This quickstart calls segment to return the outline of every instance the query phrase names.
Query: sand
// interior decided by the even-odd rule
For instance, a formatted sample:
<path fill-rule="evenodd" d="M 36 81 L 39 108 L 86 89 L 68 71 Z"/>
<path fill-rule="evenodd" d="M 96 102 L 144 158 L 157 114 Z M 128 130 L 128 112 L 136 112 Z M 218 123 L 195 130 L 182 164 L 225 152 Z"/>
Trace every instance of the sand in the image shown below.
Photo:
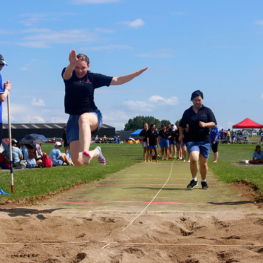
<path fill-rule="evenodd" d="M 76 190 L 70 191 L 48 201 L 44 201 L 38 205 L 29 207 L 1 206 L 0 211 L 0 262 L 37 262 L 62 263 L 72 262 L 178 262 L 182 263 L 213 262 L 263 262 L 263 208 L 255 204 L 244 195 L 244 188 L 242 194 L 233 186 L 226 185 L 222 187 L 222 182 L 216 182 L 214 186 L 205 191 L 199 189 L 185 190 L 183 173 L 190 167 L 185 166 L 174 169 L 174 173 L 180 174 L 180 178 L 175 178 L 160 194 L 140 216 L 140 214 L 156 193 L 156 184 L 145 187 L 146 182 L 153 175 L 153 171 L 158 172 L 158 178 L 167 177 L 170 166 L 150 166 L 146 164 L 140 164 L 116 174 L 96 185 L 83 186 Z M 135 171 L 141 171 L 144 175 L 144 179 L 132 181 L 128 178 L 142 177 Z M 221 198 L 223 202 L 219 203 L 218 191 L 225 193 L 228 197 Z M 119 202 L 121 197 L 133 201 L 127 203 Z M 217 179 L 210 173 L 210 182 Z M 145 203 L 137 202 L 143 198 L 149 201 Z M 142 195 L 141 191 L 145 192 L 149 191 L 147 195 Z M 150 169 L 154 170 L 148 173 L 148 179 L 146 172 Z M 181 183 L 181 191 L 176 190 Z M 156 171 L 161 167 L 162 173 Z M 228 199 L 235 201 L 229 204 Z M 138 187 L 139 181 L 143 186 Z M 109 185 L 108 181 L 115 182 Z M 177 187 L 172 188 L 171 183 Z M 121 191 L 116 193 L 117 189 Z"/>

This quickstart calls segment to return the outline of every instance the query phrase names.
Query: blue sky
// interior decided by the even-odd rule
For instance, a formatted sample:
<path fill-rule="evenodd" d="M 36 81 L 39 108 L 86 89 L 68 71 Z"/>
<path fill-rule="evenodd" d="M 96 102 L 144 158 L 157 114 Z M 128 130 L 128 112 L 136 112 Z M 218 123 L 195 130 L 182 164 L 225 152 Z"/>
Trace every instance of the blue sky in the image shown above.
<path fill-rule="evenodd" d="M 68 117 L 64 112 L 64 87 L 61 75 L 62 68 L 68 65 L 68 54 L 73 49 L 89 56 L 92 72 L 113 76 L 119 76 L 134 72 L 139 69 L 148 66 L 148 70 L 130 83 L 120 86 L 104 87 L 95 91 L 95 103 L 103 114 L 105 123 L 121 129 L 128 120 L 138 115 L 154 116 L 160 119 L 167 119 L 173 122 L 181 118 L 184 110 L 191 106 L 190 98 L 192 91 L 199 89 L 204 92 L 204 104 L 212 109 L 217 119 L 219 128 L 229 128 L 247 117 L 263 125 L 262 105 L 263 101 L 263 42 L 263 0 L 203 1 L 139 0 L 70 0 L 56 1 L 14 0 L 1 2 L 0 45 L 0 52 L 8 64 L 1 72 L 3 81 L 10 80 L 12 84 L 11 99 L 11 108 L 12 122 L 66 122 Z M 3 120 L 7 121 L 6 102 L 4 102 Z"/>

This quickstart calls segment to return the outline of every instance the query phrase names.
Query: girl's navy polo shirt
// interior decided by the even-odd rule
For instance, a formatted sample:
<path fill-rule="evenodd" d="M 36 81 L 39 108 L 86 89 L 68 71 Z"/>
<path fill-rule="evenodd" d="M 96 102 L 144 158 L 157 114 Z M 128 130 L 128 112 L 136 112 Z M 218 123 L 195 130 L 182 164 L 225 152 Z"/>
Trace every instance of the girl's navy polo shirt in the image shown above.
<path fill-rule="evenodd" d="M 143 129 L 142 129 L 139 135 L 139 136 L 144 137 L 143 140 L 145 142 L 147 142 L 147 130 Z"/>
<path fill-rule="evenodd" d="M 185 128 L 188 123 L 189 127 L 189 131 L 184 141 L 189 142 L 187 141 L 191 141 L 198 142 L 196 141 L 210 142 L 209 128 L 208 127 L 204 127 L 204 128 L 199 126 L 199 121 L 201 121 L 205 123 L 212 122 L 214 122 L 217 126 L 217 123 L 214 115 L 210 108 L 203 106 L 199 109 L 197 113 L 193 110 L 192 105 L 190 108 L 185 111 L 179 125 L 180 127 Z"/>
<path fill-rule="evenodd" d="M 92 73 L 88 71 L 86 75 L 82 78 L 78 78 L 75 73 L 75 70 L 73 70 L 72 77 L 68 80 L 64 80 L 65 86 L 65 96 L 64 100 L 65 108 L 65 112 L 71 115 L 80 115 L 87 112 L 94 112 L 97 108 L 94 102 L 94 90 L 103 86 L 110 86 L 111 80 L 112 82 L 112 77 L 107 76 L 99 74 Z M 64 68 L 62 72 L 62 78 L 64 73 L 66 68 Z"/>
<path fill-rule="evenodd" d="M 163 139 L 170 139 L 167 137 L 171 136 L 171 134 L 169 130 L 166 130 L 165 132 L 162 130 L 159 131 L 159 136 Z"/>
<path fill-rule="evenodd" d="M 153 146 L 156 145 L 157 145 L 157 141 L 158 135 L 156 131 L 152 132 L 150 128 L 147 132 L 147 138 L 149 138 L 149 145 Z"/>

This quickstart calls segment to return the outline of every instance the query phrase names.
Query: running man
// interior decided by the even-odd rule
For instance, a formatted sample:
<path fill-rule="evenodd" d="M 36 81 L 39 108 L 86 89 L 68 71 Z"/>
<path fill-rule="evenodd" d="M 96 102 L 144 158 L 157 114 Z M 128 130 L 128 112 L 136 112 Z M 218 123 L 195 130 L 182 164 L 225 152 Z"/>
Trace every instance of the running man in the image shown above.
<path fill-rule="evenodd" d="M 91 136 L 95 134 L 101 127 L 102 123 L 102 115 L 96 106 L 94 100 L 94 93 L 95 89 L 105 86 L 116 85 L 121 85 L 130 81 L 144 72 L 147 68 L 139 70 L 131 74 L 118 77 L 111 77 L 99 74 L 92 73 L 89 71 L 90 63 L 89 59 L 86 55 L 82 54 L 77 55 L 75 50 L 72 50 L 69 55 L 69 65 L 62 70 L 62 75 L 65 85 L 65 112 L 70 115 L 68 120 L 66 132 L 67 136 L 67 141 L 70 146 L 71 157 L 73 162 L 76 166 L 82 166 L 90 163 L 91 159 L 97 157 L 100 164 L 105 166 L 106 162 L 100 147 L 96 147 L 94 150 L 90 151 Z"/>

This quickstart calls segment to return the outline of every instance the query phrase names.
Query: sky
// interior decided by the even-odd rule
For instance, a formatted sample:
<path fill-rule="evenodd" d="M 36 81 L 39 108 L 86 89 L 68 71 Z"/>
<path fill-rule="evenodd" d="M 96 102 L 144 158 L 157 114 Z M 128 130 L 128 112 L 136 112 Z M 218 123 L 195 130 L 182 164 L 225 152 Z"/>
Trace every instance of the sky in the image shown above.
<path fill-rule="evenodd" d="M 228 1 L 190 0 L 186 1 L 170 0 L 67 0 L 59 1 L 12 0 L 1 2 L 0 43 L 0 52 L 8 64 L 1 72 L 3 81 L 11 80 L 12 88 L 10 95 L 11 107 L 11 119 L 13 123 L 53 123 L 66 123 L 68 116 L 64 111 L 64 95 L 65 89 L 61 74 L 62 69 L 68 65 L 68 55 L 71 50 L 88 55 L 90 59 L 90 71 L 116 77 L 134 72 L 148 66 L 148 70 L 130 82 L 119 86 L 103 87 L 95 91 L 95 103 L 102 113 L 104 123 L 113 126 L 118 130 L 123 129 L 129 118 L 133 118 L 138 115 L 153 116 L 161 120 L 167 119 L 174 123 L 181 118 L 184 111 L 192 105 L 190 98 L 193 91 L 200 89 L 204 95 L 203 104 L 213 110 L 219 127 L 227 129 L 248 117 L 263 125 L 262 105 L 263 101 L 263 0 L 236 0 Z M 7 103 L 3 102 L 3 123 L 7 122 Z"/>

